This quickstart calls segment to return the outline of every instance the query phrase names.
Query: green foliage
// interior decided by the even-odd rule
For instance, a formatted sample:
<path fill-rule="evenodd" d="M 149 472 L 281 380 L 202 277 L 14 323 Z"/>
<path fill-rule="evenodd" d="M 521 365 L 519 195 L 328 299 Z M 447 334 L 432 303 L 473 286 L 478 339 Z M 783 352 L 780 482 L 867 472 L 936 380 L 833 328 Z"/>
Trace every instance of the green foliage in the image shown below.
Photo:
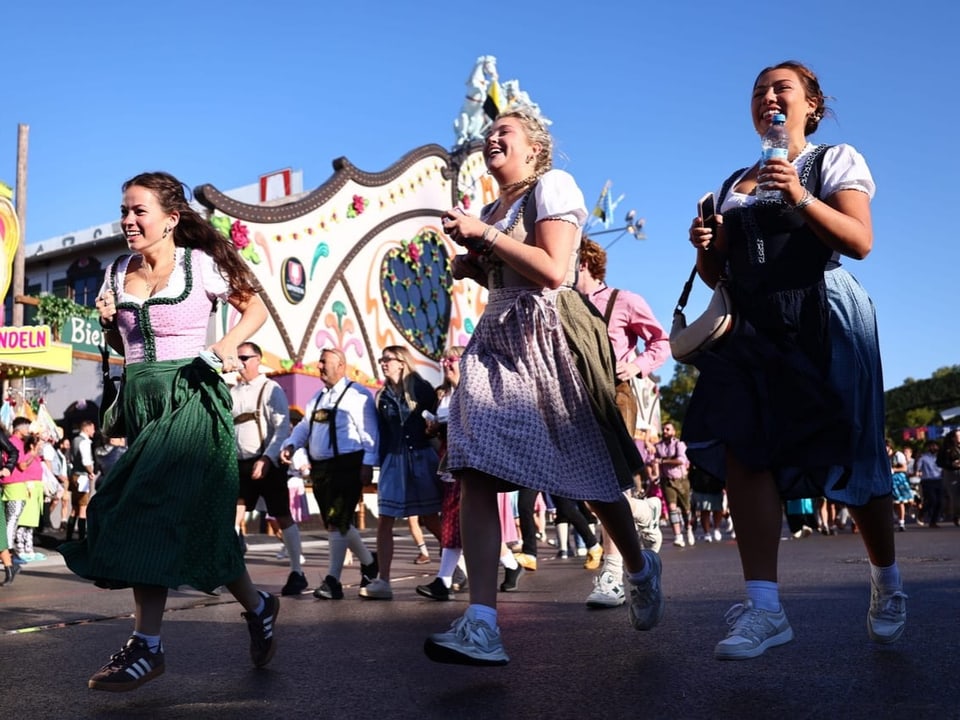
<path fill-rule="evenodd" d="M 50 326 L 54 337 L 60 340 L 60 332 L 70 317 L 92 317 L 96 315 L 96 311 L 91 308 L 77 304 L 71 299 L 46 293 L 39 295 L 37 309 L 37 320 L 39 324 L 46 324 Z"/>
<path fill-rule="evenodd" d="M 699 375 L 699 371 L 695 367 L 681 363 L 676 363 L 674 370 L 674 374 L 670 382 L 666 385 L 661 387 L 661 410 L 663 423 L 672 422 L 680 428 L 683 423 L 692 393 Z"/>
<path fill-rule="evenodd" d="M 902 428 L 936 424 L 940 421 L 939 411 L 955 406 L 960 405 L 960 365 L 937 369 L 927 380 L 913 380 L 885 393 L 886 417 L 887 428 L 894 430 Z"/>

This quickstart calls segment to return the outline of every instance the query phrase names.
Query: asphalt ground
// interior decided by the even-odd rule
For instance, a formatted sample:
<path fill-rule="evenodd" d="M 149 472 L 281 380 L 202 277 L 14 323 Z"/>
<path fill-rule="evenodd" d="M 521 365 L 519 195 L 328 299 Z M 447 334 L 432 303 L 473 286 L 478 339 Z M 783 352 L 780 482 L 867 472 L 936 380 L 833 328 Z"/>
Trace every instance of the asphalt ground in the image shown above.
<path fill-rule="evenodd" d="M 796 639 L 751 661 L 721 662 L 712 658 L 713 646 L 725 633 L 724 614 L 730 605 L 742 599 L 742 579 L 734 541 L 678 549 L 670 544 L 669 530 L 662 551 L 666 610 L 662 623 L 649 633 L 630 629 L 626 608 L 590 611 L 583 605 L 593 578 L 578 559 L 556 560 L 553 547 L 542 545 L 539 570 L 522 577 L 519 592 L 500 595 L 500 623 L 511 664 L 502 668 L 474 668 L 433 664 L 422 653 L 423 638 L 443 629 L 466 608 L 466 596 L 442 603 L 418 597 L 414 586 L 429 581 L 438 564 L 413 565 L 417 552 L 405 529 L 398 531 L 392 602 L 358 599 L 359 565 L 344 568 L 345 600 L 319 602 L 310 593 L 282 599 L 276 634 L 279 649 L 271 665 L 258 671 L 249 664 L 247 631 L 237 603 L 228 595 L 213 597 L 192 591 L 171 593 L 164 625 L 166 674 L 128 694 L 88 691 L 86 680 L 125 640 L 132 628 L 130 591 L 102 591 L 68 573 L 55 550 L 44 561 L 29 563 L 10 587 L 0 587 L 0 720 L 60 718 L 388 718 L 425 720 L 459 718 L 646 718 L 723 720 L 727 718 L 905 719 L 960 718 L 960 527 L 932 529 L 911 526 L 897 536 L 899 560 L 909 600 L 907 629 L 898 644 L 877 647 L 867 639 L 868 567 L 860 537 L 850 534 L 792 539 L 785 532 L 781 548 L 781 596 Z M 275 539 L 254 536 L 247 559 L 254 581 L 277 593 L 289 572 Z M 304 532 L 307 577 L 313 589 L 327 569 L 325 533 Z M 373 546 L 373 531 L 367 530 L 364 539 Z"/>

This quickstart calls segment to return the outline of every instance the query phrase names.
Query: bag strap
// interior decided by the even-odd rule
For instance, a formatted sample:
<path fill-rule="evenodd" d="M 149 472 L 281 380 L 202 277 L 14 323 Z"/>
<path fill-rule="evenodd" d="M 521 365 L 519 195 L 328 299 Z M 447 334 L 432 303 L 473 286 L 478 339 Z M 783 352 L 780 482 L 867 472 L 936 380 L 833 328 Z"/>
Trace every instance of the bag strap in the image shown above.
<path fill-rule="evenodd" d="M 114 301 L 116 305 L 118 297 L 116 285 L 116 277 L 119 264 L 125 259 L 131 257 L 128 253 L 117 257 L 111 265 L 107 278 L 107 287 L 114 295 Z M 106 334 L 111 331 L 104 329 L 104 343 L 98 347 L 101 353 L 102 363 L 102 372 L 105 380 L 110 379 L 109 366 L 109 360 L 110 346 L 106 339 Z"/>
<path fill-rule="evenodd" d="M 686 305 L 695 279 L 697 275 L 697 266 L 695 262 L 693 268 L 684 286 L 676 307 L 674 313 L 682 312 Z M 735 180 L 740 177 L 747 168 L 741 168 L 727 178 L 724 182 L 721 188 L 720 193 L 715 206 L 718 211 L 721 208 L 726 196 L 731 188 Z"/>
<path fill-rule="evenodd" d="M 612 289 L 612 291 L 608 300 L 603 318 L 605 325 L 608 325 L 614 308 L 614 304 L 619 292 L 618 288 Z"/>

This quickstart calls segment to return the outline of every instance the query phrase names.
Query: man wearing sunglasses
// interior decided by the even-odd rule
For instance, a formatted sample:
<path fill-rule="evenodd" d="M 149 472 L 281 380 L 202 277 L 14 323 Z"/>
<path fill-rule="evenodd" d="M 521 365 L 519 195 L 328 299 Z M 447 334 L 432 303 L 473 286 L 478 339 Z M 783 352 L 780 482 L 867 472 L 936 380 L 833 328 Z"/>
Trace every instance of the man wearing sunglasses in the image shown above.
<path fill-rule="evenodd" d="M 290 573 L 281 595 L 298 595 L 308 588 L 308 583 L 302 571 L 302 548 L 299 527 L 293 522 L 287 485 L 287 473 L 280 461 L 281 450 L 290 433 L 289 402 L 281 386 L 261 373 L 262 350 L 254 343 L 248 342 L 238 346 L 238 358 L 242 365 L 237 383 L 231 389 L 240 481 L 237 511 L 238 519 L 255 508 L 259 499 L 264 498 L 268 514 L 275 518 L 282 532 L 282 538 L 290 563 Z"/>

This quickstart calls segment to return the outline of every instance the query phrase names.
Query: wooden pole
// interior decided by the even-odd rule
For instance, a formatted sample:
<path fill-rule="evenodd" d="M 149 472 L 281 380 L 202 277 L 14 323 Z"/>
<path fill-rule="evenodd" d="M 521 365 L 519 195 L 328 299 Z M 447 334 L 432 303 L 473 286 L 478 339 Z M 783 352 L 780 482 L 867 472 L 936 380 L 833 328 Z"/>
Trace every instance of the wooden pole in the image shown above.
<path fill-rule="evenodd" d="M 27 196 L 27 165 L 29 126 L 25 124 L 18 124 L 17 163 L 16 174 L 15 207 L 20 227 L 20 239 L 15 252 L 11 290 L 14 298 L 24 295 L 25 283 L 25 254 L 26 232 Z M 24 318 L 24 309 L 22 304 L 14 301 L 13 308 L 12 325 L 22 326 Z"/>
<path fill-rule="evenodd" d="M 15 299 L 23 295 L 25 288 L 25 254 L 26 232 L 27 194 L 27 163 L 29 126 L 25 124 L 18 124 L 18 133 L 15 202 L 15 207 L 20 227 L 20 237 L 15 252 L 11 289 L 14 300 L 12 307 L 12 326 L 22 326 L 24 321 L 24 305 Z M 11 386 L 22 394 L 24 387 L 23 378 L 11 380 Z"/>

